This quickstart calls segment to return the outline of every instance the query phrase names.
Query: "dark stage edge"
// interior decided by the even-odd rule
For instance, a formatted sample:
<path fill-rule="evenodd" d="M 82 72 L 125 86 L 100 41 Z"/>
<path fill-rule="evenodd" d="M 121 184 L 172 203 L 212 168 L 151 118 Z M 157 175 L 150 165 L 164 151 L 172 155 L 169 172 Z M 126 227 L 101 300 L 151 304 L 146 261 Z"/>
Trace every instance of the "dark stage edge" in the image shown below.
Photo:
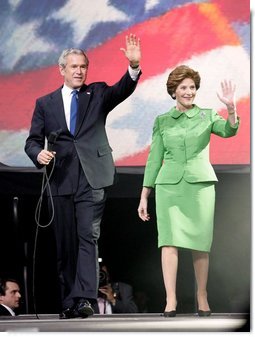
<path fill-rule="evenodd" d="M 22 315 L 15 317 L 0 317 L 0 332 L 24 332 L 171 332 L 217 332 L 250 331 L 249 314 L 233 314 L 221 313 L 213 314 L 209 317 L 200 317 L 196 314 L 180 314 L 173 318 L 164 318 L 161 314 L 155 313 L 151 314 L 123 314 L 101 315 L 95 315 L 91 317 L 83 319 L 70 319 L 66 320 L 60 319 L 54 314 L 38 314 L 39 319 L 33 315 Z"/>

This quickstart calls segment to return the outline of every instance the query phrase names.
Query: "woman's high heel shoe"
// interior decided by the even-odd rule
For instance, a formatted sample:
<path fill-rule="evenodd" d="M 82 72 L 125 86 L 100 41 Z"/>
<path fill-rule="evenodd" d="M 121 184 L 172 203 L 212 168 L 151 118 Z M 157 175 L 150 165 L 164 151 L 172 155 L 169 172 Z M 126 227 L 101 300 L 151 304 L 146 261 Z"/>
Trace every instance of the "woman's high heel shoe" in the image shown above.
<path fill-rule="evenodd" d="M 176 315 L 176 310 L 171 310 L 173 311 L 164 311 L 163 316 L 166 317 L 175 317 Z"/>
<path fill-rule="evenodd" d="M 211 315 L 211 310 L 206 311 L 202 310 L 198 310 L 198 316 L 203 317 L 207 317 Z"/>

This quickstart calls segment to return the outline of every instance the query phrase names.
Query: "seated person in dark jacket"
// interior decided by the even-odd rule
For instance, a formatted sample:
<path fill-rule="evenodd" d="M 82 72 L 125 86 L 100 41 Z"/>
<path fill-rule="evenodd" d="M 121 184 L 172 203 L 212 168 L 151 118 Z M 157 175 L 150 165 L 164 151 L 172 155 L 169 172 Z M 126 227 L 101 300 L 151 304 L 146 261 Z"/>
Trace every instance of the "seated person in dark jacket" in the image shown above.
<path fill-rule="evenodd" d="M 0 316 L 16 316 L 15 310 L 19 308 L 20 304 L 20 297 L 21 299 L 20 288 L 18 283 L 16 280 L 9 278 L 0 278 Z"/>
<path fill-rule="evenodd" d="M 100 276 L 98 296 L 97 303 L 98 301 L 98 308 L 95 308 L 95 313 L 105 314 L 126 313 L 137 313 L 138 310 L 133 298 L 133 291 L 132 287 L 128 284 L 121 282 L 111 282 L 109 273 L 106 266 L 102 265 L 100 269 Z"/>

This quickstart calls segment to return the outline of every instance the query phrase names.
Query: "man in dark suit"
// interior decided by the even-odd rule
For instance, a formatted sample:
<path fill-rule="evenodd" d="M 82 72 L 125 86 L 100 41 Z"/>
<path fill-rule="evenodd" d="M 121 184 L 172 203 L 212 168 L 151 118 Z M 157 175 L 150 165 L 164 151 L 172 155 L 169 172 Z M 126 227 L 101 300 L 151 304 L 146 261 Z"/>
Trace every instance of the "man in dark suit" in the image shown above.
<path fill-rule="evenodd" d="M 16 315 L 15 310 L 19 308 L 20 304 L 21 295 L 20 292 L 20 288 L 18 283 L 16 280 L 9 278 L 1 278 L 0 281 L 0 316 L 14 316 Z"/>
<path fill-rule="evenodd" d="M 59 70 L 64 79 L 64 85 L 55 91 L 37 100 L 32 119 L 30 132 L 25 145 L 25 151 L 37 168 L 41 168 L 50 164 L 54 168 L 50 184 L 54 207 L 54 218 L 53 223 L 56 239 L 58 271 L 62 303 L 61 317 L 65 318 L 80 317 L 86 317 L 93 314 L 91 303 L 96 302 L 98 283 L 97 242 L 100 232 L 100 224 L 105 203 L 106 193 L 105 188 L 113 184 L 115 179 L 115 169 L 110 146 L 106 135 L 105 124 L 108 113 L 134 92 L 141 72 L 139 66 L 141 56 L 140 41 L 135 35 L 131 34 L 126 37 L 126 48 L 121 48 L 129 63 L 128 71 L 124 75 L 115 85 L 109 86 L 103 82 L 85 84 L 89 62 L 86 53 L 79 49 L 70 49 L 64 50 L 59 59 Z M 45 136 L 48 140 L 48 150 L 45 149 Z"/>

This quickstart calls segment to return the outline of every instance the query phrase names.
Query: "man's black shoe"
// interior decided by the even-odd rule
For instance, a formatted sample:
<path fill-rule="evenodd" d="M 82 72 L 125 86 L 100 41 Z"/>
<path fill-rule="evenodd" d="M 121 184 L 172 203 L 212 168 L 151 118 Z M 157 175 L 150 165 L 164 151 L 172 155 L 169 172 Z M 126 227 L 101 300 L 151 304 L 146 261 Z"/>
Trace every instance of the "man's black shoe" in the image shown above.
<path fill-rule="evenodd" d="M 89 301 L 85 299 L 80 299 L 77 304 L 75 308 L 75 310 L 79 315 L 79 316 L 84 318 L 90 316 L 94 314 L 94 311 Z"/>
<path fill-rule="evenodd" d="M 59 314 L 59 318 L 62 319 L 67 319 L 76 318 L 80 317 L 85 318 L 94 314 L 94 311 L 89 301 L 85 299 L 81 299 L 77 302 L 78 303 L 71 308 L 68 308 L 64 310 Z"/>
<path fill-rule="evenodd" d="M 65 319 L 78 318 L 79 316 L 78 312 L 74 309 L 76 308 L 68 308 L 64 310 L 59 314 L 59 318 L 61 319 Z"/>

